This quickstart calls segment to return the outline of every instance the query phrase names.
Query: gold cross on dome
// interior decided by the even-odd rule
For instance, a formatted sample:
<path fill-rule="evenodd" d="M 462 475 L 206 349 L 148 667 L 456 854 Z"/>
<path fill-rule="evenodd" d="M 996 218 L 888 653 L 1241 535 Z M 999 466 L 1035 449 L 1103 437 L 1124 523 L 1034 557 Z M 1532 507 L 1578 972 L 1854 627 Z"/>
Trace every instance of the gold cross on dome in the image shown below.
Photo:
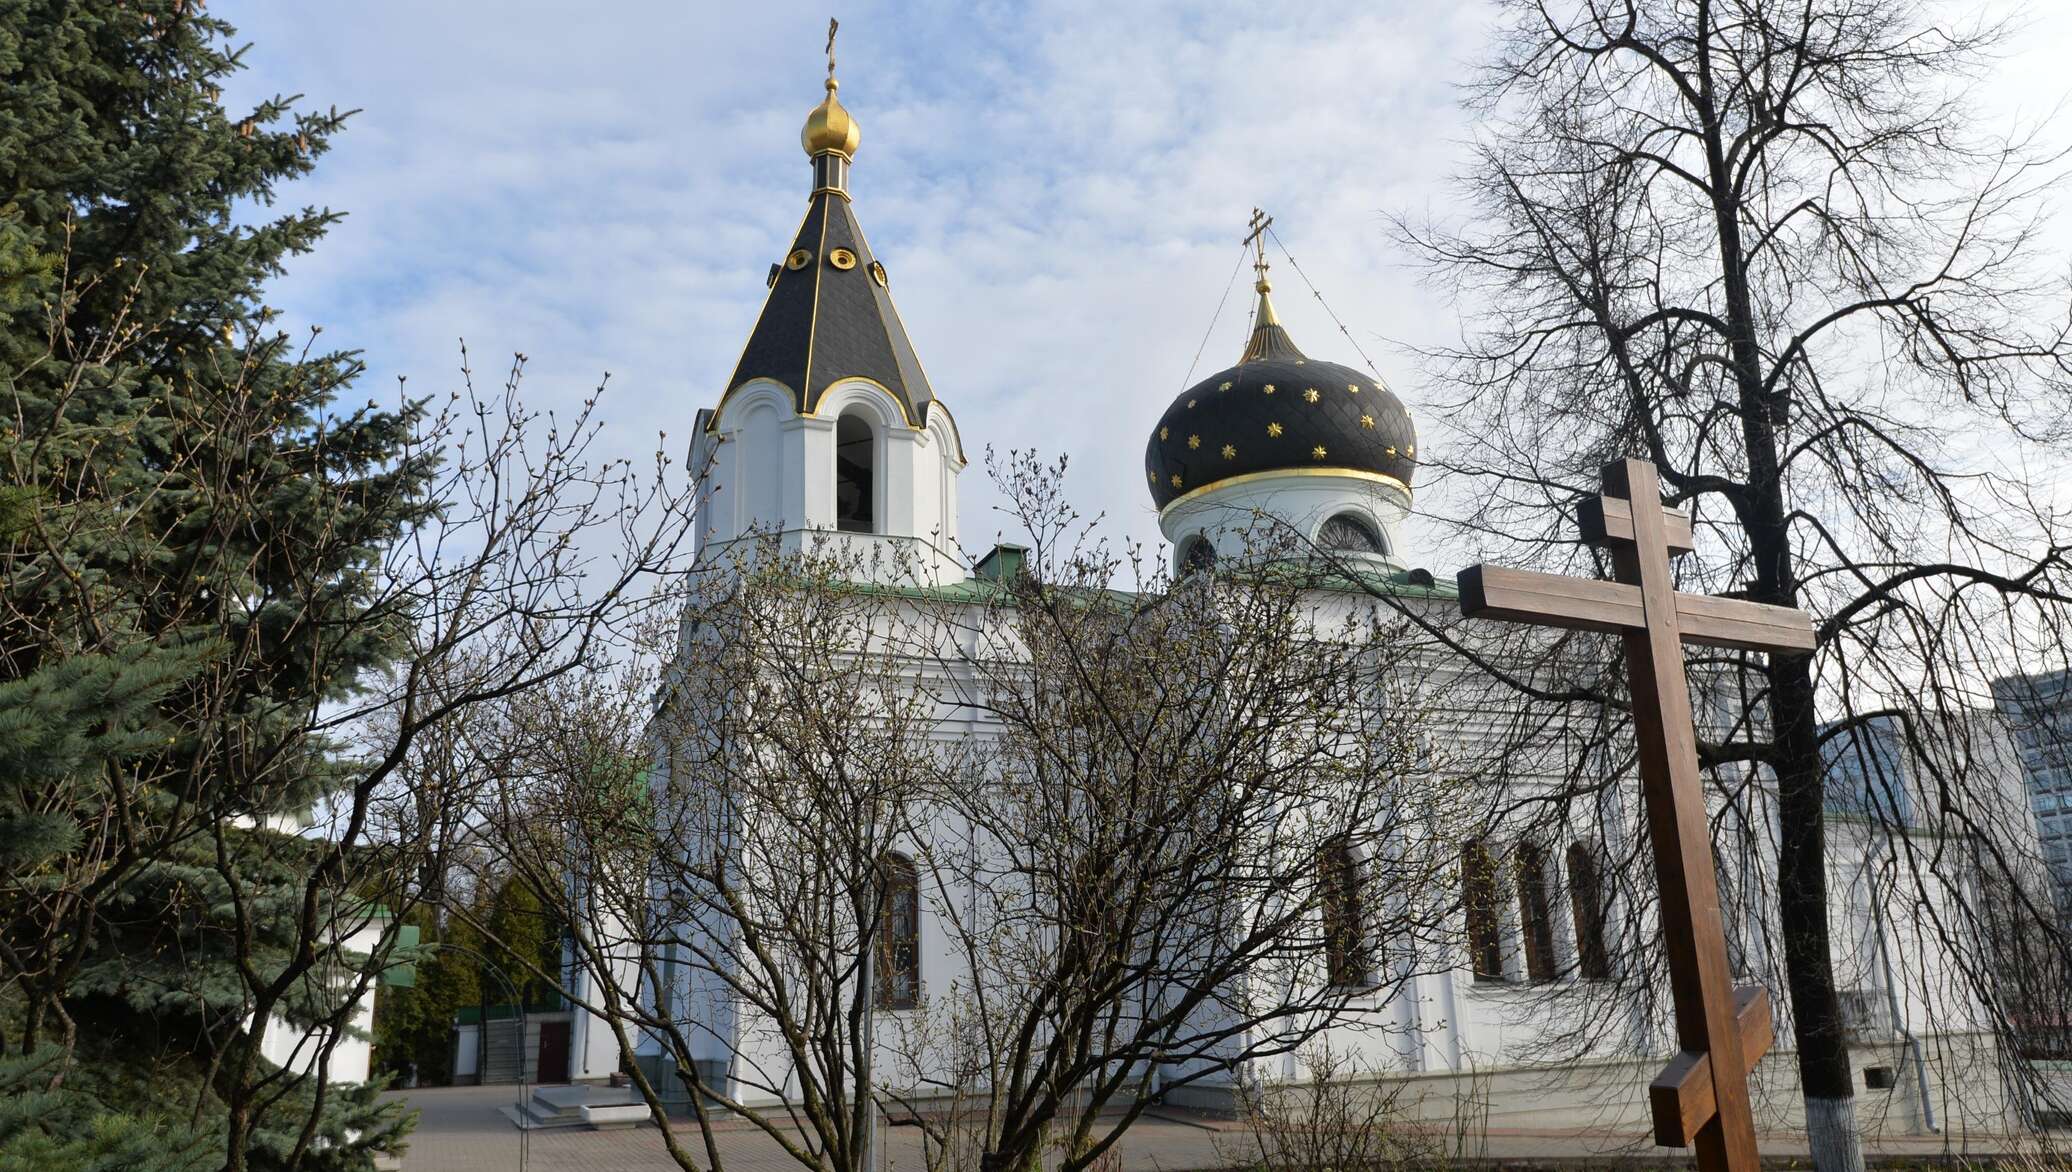
<path fill-rule="evenodd" d="M 826 45 L 826 53 L 828 61 L 828 76 L 833 79 L 836 69 L 836 65 L 834 49 L 836 36 L 838 29 L 838 19 L 830 18 L 828 29 Z"/>
<path fill-rule="evenodd" d="M 1265 282 L 1268 265 L 1264 253 L 1263 238 L 1270 228 L 1273 221 L 1264 211 L 1256 207 L 1252 211 L 1248 227 L 1249 231 L 1242 243 L 1253 248 L 1255 252 L 1254 265 L 1257 282 Z"/>

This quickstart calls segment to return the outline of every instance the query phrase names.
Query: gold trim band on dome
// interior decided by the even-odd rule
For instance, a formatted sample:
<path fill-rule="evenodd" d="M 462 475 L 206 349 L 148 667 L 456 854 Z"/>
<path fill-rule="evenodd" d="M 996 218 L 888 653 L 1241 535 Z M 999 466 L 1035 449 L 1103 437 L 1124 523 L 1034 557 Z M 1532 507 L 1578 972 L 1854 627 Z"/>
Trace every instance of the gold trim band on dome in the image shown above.
<path fill-rule="evenodd" d="M 1219 479 L 1194 487 L 1161 507 L 1159 514 L 1161 520 L 1171 510 L 1210 490 L 1277 477 L 1337 477 L 1368 481 L 1399 490 L 1408 498 L 1414 498 L 1411 488 L 1398 477 L 1357 468 L 1335 467 L 1321 468 L 1286 468 L 1246 473 Z"/>

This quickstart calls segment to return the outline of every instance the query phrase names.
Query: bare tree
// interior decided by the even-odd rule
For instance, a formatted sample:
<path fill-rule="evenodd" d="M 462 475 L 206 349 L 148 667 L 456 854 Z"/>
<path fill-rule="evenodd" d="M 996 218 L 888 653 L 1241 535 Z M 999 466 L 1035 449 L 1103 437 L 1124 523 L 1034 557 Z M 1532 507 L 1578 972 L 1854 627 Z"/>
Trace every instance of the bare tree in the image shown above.
<path fill-rule="evenodd" d="M 1477 323 L 1460 346 L 1433 353 L 1460 441 L 1443 466 L 1473 494 L 1461 527 L 1508 558 L 1575 563 L 1571 509 L 1604 459 L 1631 453 L 1656 462 L 1673 503 L 1693 510 L 1702 549 L 1680 565 L 1686 587 L 1812 610 L 1820 645 L 1814 655 L 1716 660 L 1712 730 L 1701 753 L 1722 793 L 1720 854 L 1777 860 L 1745 871 L 1739 899 L 1773 903 L 1755 923 L 1777 930 L 1813 1150 L 1821 1169 L 1861 1168 L 1844 1007 L 1837 989 L 1827 883 L 1837 858 L 1827 783 L 1851 737 L 1875 720 L 1896 721 L 1913 741 L 1947 740 L 1990 704 L 1983 680 L 2037 662 L 2063 662 L 2069 540 L 2053 503 L 2028 477 L 2063 463 L 2068 375 L 2063 295 L 2035 269 L 2035 232 L 2055 160 L 2028 141 L 1981 136 L 1964 92 L 2008 30 L 1965 13 L 1901 0 L 1823 0 L 1792 6 L 1749 0 L 1633 0 L 1555 5 L 1507 3 L 1498 42 L 1467 90 L 1486 123 L 1462 184 L 1463 225 L 1403 223 L 1439 287 L 1460 290 Z M 1981 899 L 1952 899 L 1944 879 L 1953 853 L 1977 863 L 1968 888 L 2062 950 L 2065 938 L 2010 847 L 2020 828 L 1976 754 L 1921 752 L 1909 818 L 1873 801 L 1859 810 L 1897 908 L 1960 964 L 1940 1008 L 1977 1007 L 2015 1051 L 2003 986 L 1977 965 Z M 1616 688 L 1586 674 L 1527 690 L 1548 703 L 1616 703 Z"/>
<path fill-rule="evenodd" d="M 1013 521 L 1033 542 L 1018 566 L 995 565 L 999 589 L 944 619 L 970 629 L 966 655 L 940 672 L 946 699 L 993 731 L 979 759 L 940 800 L 952 827 L 924 867 L 942 887 L 942 916 L 961 961 L 935 999 L 958 1026 L 952 1076 L 976 1090 L 981 1169 L 1030 1169 L 1054 1145 L 1059 1169 L 1091 1168 L 1153 1102 L 1199 1092 L 1243 1104 L 1258 1061 L 1291 1053 L 1336 1026 L 1384 1035 L 1394 1021 L 1376 1012 L 1425 964 L 1451 965 L 1452 855 L 1459 791 L 1432 753 L 1403 623 L 1264 537 L 1223 570 L 1173 581 L 1110 549 L 1064 498 L 1064 470 L 1018 452 L 993 467 Z"/>
<path fill-rule="evenodd" d="M 549 705 L 515 704 L 470 735 L 499 773 L 483 809 L 499 857 L 567 922 L 577 979 L 563 984 L 572 1001 L 613 1032 L 623 1062 L 681 1166 L 723 1168 L 712 1125 L 724 1115 L 747 1120 L 805 1168 L 865 1169 L 880 1124 L 873 1077 L 880 1047 L 873 1022 L 889 977 L 874 973 L 897 865 L 924 853 L 915 840 L 928 832 L 913 808 L 939 768 L 937 705 L 912 679 L 930 633 L 868 582 L 901 572 L 833 545 L 785 556 L 773 542 L 752 542 L 694 572 L 666 626 L 654 628 L 646 657 L 614 675 L 567 681 Z M 702 1151 L 694 1154 L 665 1126 L 669 1111 L 687 1109 L 697 1118 Z"/>
<path fill-rule="evenodd" d="M 832 534 L 801 554 L 750 541 L 690 576 L 682 617 L 643 668 L 560 686 L 554 703 L 508 708 L 469 739 L 501 777 L 486 811 L 506 864 L 567 917 L 578 976 L 564 987 L 610 1031 L 654 1119 L 686 1108 L 700 1124 L 698 1153 L 665 1129 L 664 1144 L 680 1164 L 721 1166 L 716 1117 L 746 1118 L 806 1168 L 863 1169 L 883 1114 L 921 1126 L 931 1166 L 1031 1167 L 1050 1152 L 1068 1170 L 1094 1166 L 1155 1097 L 1203 1086 L 1242 1102 L 1253 1061 L 1289 1052 L 1331 1027 L 1387 1029 L 1376 1009 L 1449 938 L 1452 809 L 1387 624 L 1354 589 L 1327 589 L 1297 564 L 1168 583 L 1154 573 L 1129 583 L 1061 503 L 1055 472 L 1023 456 L 1000 470 L 1038 543 L 1023 566 L 948 585 L 917 582 L 890 554 L 873 562 Z M 650 763 L 630 789 L 610 762 Z"/>
<path fill-rule="evenodd" d="M 1244 1116 L 1249 1133 L 1216 1147 L 1228 1166 L 1258 1172 L 1277 1172 L 1282 1169 L 1319 1169 L 1382 1172 L 1405 1168 L 1444 1170 L 1450 1154 L 1440 1137 L 1415 1126 L 1402 1084 L 1377 1094 L 1373 1078 L 1382 1072 L 1321 1043 L 1302 1053 L 1303 1079 L 1269 1082 Z"/>

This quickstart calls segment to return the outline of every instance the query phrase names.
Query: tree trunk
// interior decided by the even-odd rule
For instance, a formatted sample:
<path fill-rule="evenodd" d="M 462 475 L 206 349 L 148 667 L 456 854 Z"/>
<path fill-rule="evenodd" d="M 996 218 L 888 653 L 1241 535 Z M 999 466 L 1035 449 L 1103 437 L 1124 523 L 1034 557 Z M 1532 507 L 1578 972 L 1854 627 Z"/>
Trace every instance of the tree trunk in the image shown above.
<path fill-rule="evenodd" d="M 1776 767 L 1779 789 L 1779 908 L 1811 1156 L 1818 1172 L 1862 1172 L 1864 1162 L 1853 1107 L 1853 1086 L 1840 999 L 1835 990 L 1827 910 L 1823 789 L 1810 657 L 1776 657 L 1769 670 L 1776 724 Z"/>
<path fill-rule="evenodd" d="M 1778 866 L 1779 912 L 1811 1152 L 1817 1172 L 1863 1172 L 1864 1164 L 1853 1109 L 1853 1092 L 1839 998 L 1834 987 L 1826 902 L 1824 798 L 1811 656 L 1772 654 L 1768 669 L 1774 736 L 1772 764 L 1778 779 L 1780 837 Z M 1777 427 L 1782 416 L 1764 377 L 1741 222 L 1744 198 L 1727 165 L 1711 62 L 1712 15 L 1710 2 L 1699 0 L 1696 49 L 1705 150 L 1718 240 L 1730 353 L 1749 468 L 1748 489 L 1739 518 L 1749 538 L 1756 600 L 1796 608 L 1799 600 L 1783 484 Z"/>
<path fill-rule="evenodd" d="M 1853 1109 L 1853 1087 L 1840 999 L 1835 988 L 1827 906 L 1824 784 L 1820 752 L 1816 693 L 1810 655 L 1772 655 L 1767 672 L 1774 736 L 1771 761 L 1778 783 L 1778 907 L 1810 1147 L 1817 1172 L 1863 1172 L 1864 1161 Z M 1775 423 L 1756 380 L 1744 378 L 1741 387 L 1743 427 L 1750 460 L 1749 496 L 1742 519 L 1750 542 L 1756 600 L 1796 608 L 1799 599 L 1783 496 Z M 1731 263 L 1729 288 L 1735 322 L 1752 321 L 1746 306 L 1742 269 Z M 1727 229 L 1728 256 L 1740 257 L 1738 231 Z"/>
<path fill-rule="evenodd" d="M 1820 752 L 1816 693 L 1810 655 L 1772 655 L 1767 672 L 1774 737 L 1771 760 L 1778 782 L 1778 907 L 1811 1155 L 1817 1172 L 1863 1172 L 1864 1162 L 1853 1106 L 1853 1086 L 1840 999 L 1835 988 L 1827 906 L 1824 784 Z M 1743 420 L 1751 467 L 1749 499 L 1743 519 L 1750 542 L 1756 600 L 1796 608 L 1799 600 L 1782 490 L 1774 424 L 1757 391 L 1743 383 Z"/>

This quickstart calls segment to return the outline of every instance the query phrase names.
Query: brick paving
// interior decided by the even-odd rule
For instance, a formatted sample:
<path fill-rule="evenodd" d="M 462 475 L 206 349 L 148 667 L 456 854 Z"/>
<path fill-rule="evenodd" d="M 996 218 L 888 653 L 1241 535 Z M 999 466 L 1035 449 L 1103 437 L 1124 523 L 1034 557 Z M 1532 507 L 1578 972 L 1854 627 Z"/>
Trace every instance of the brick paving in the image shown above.
<path fill-rule="evenodd" d="M 519 1098 L 516 1086 L 417 1089 L 393 1094 L 407 1100 L 421 1115 L 398 1166 L 402 1172 L 577 1172 L 677 1172 L 658 1132 L 651 1126 L 595 1131 L 583 1126 L 520 1131 L 500 1112 Z M 1188 1172 L 1222 1165 L 1213 1141 L 1221 1129 L 1177 1120 L 1145 1118 L 1130 1128 L 1119 1145 L 1124 1167 L 1132 1172 Z M 800 1168 L 771 1139 L 754 1130 L 725 1130 L 720 1137 L 723 1172 L 795 1172 Z M 886 1172 L 919 1172 L 922 1168 L 920 1134 L 912 1126 L 886 1129 Z M 702 1157 L 702 1141 L 694 1124 L 684 1123 L 674 1127 L 678 1142 Z"/>
<path fill-rule="evenodd" d="M 658 1133 L 651 1125 L 597 1132 L 581 1126 L 520 1131 L 500 1112 L 519 1097 L 515 1086 L 420 1089 L 394 1093 L 420 1112 L 420 1120 L 397 1167 L 403 1172 L 676 1172 Z M 1609 1134 L 1600 1130 L 1491 1130 L 1478 1153 L 1492 1164 L 1582 1167 L 1662 1165 L 1669 1154 L 1649 1146 L 1646 1136 Z M 1241 1152 L 1245 1136 L 1234 1126 L 1165 1115 L 1140 1119 L 1118 1145 L 1124 1172 L 1194 1172 L 1224 1165 L 1216 1140 L 1221 1136 L 1224 1151 Z M 769 1138 L 751 1129 L 723 1131 L 720 1138 L 723 1172 L 792 1172 L 799 1167 Z M 1932 1156 L 1967 1150 L 1974 1154 L 2002 1150 L 2003 1137 L 1979 1136 L 1962 1139 L 1933 1136 L 1879 1143 L 1876 1149 L 1886 1156 Z M 910 1127 L 887 1128 L 885 1172 L 921 1172 L 921 1146 L 918 1131 Z M 1760 1142 L 1766 1157 L 1804 1157 L 1803 1136 L 1765 1135 Z M 695 1153 L 703 1153 L 696 1126 L 682 1123 L 674 1129 L 680 1143 Z"/>

